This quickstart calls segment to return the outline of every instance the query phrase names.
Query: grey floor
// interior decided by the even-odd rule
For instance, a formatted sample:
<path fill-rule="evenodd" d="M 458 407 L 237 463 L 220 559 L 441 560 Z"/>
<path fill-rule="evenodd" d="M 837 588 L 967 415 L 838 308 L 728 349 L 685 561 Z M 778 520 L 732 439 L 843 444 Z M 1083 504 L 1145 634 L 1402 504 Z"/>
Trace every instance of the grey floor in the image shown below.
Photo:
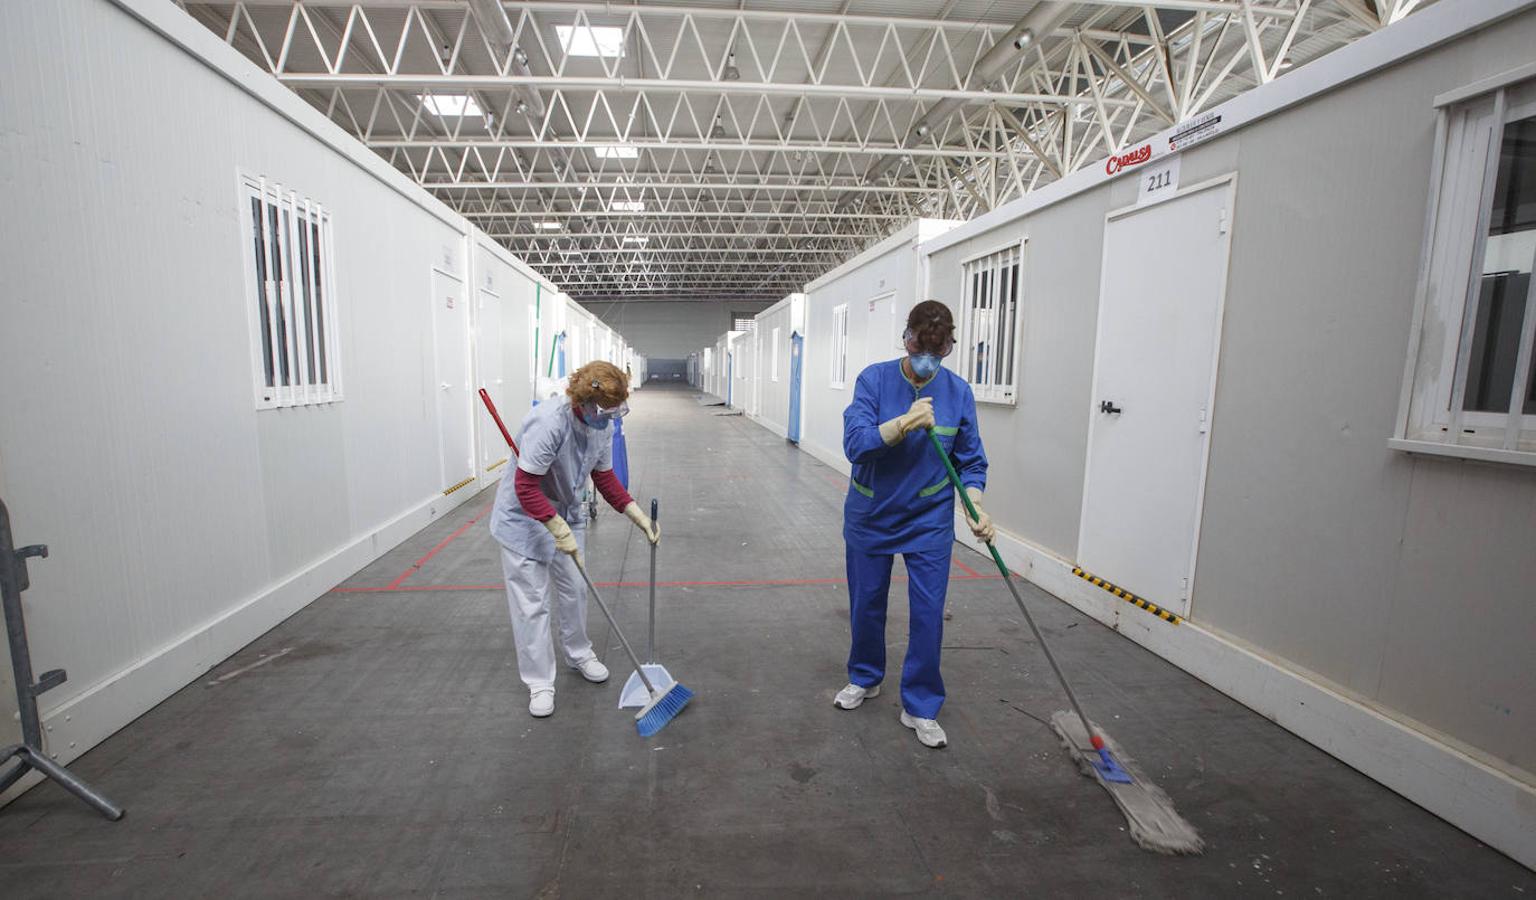
<path fill-rule="evenodd" d="M 0 897 L 123 896 L 346 896 L 573 897 L 960 895 L 997 897 L 1536 896 L 1534 874 L 1032 587 L 1027 595 L 1091 711 L 1165 789 L 1210 843 L 1203 858 L 1162 858 L 1136 848 L 1107 794 L 1077 773 L 1042 720 L 1064 703 L 1000 581 L 956 569 L 945 648 L 947 750 L 927 751 L 899 723 L 895 690 L 851 713 L 829 705 L 844 676 L 847 630 L 840 533 L 842 478 L 754 424 L 699 405 L 686 390 L 639 392 L 628 425 L 633 493 L 662 499 L 660 658 L 698 699 L 655 739 L 641 740 L 615 700 L 629 666 L 594 608 L 591 635 L 616 677 L 599 687 L 562 672 L 554 718 L 532 720 L 516 671 L 495 546 L 483 527 L 489 492 L 469 502 L 258 640 L 78 761 L 73 768 L 130 809 L 124 822 L 109 824 L 50 785 L 0 811 Z M 626 521 L 606 510 L 593 530 L 589 559 L 635 635 L 642 635 L 647 553 Z M 889 639 L 894 664 L 905 647 L 904 591 L 896 587 Z M 985 561 L 957 547 L 957 560 L 979 573 Z"/>

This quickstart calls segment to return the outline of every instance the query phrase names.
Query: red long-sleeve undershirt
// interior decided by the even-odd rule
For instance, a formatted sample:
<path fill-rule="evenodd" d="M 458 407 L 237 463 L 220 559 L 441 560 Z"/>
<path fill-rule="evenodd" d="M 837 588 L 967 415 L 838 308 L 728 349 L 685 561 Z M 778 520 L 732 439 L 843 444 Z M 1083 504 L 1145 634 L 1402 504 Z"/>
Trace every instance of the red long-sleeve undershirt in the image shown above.
<path fill-rule="evenodd" d="M 553 505 L 540 488 L 540 476 L 534 475 L 519 468 L 516 472 L 514 485 L 516 497 L 525 512 L 537 521 L 546 522 L 557 514 Z M 594 470 L 591 474 L 594 485 L 607 502 L 616 510 L 621 512 L 633 501 L 612 469 L 599 471 Z"/>

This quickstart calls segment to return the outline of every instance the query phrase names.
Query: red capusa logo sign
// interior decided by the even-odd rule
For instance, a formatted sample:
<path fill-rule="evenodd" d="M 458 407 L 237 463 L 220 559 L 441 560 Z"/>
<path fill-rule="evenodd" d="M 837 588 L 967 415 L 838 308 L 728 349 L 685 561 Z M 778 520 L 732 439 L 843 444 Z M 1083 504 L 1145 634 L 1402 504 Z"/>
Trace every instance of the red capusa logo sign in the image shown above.
<path fill-rule="evenodd" d="M 1112 157 L 1106 162 L 1106 175 L 1114 175 L 1121 171 L 1147 162 L 1152 157 L 1152 145 L 1148 143 L 1123 155 Z"/>

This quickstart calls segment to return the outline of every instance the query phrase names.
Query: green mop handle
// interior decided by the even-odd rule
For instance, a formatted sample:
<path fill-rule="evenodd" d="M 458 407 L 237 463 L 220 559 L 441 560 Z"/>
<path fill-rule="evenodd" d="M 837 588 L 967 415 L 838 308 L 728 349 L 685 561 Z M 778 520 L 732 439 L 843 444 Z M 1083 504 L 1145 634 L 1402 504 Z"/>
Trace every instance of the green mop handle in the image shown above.
<path fill-rule="evenodd" d="M 1075 694 L 1023 600 L 995 544 L 987 542 L 988 548 L 995 563 L 1042 651 L 1068 698 L 1074 711 L 1078 716 L 1095 749 L 1101 748 L 1102 740 L 1083 712 Z M 946 470 L 950 483 L 959 496 L 971 521 L 979 521 L 979 514 L 964 488 L 953 464 L 935 432 L 929 427 L 927 433 Z"/>

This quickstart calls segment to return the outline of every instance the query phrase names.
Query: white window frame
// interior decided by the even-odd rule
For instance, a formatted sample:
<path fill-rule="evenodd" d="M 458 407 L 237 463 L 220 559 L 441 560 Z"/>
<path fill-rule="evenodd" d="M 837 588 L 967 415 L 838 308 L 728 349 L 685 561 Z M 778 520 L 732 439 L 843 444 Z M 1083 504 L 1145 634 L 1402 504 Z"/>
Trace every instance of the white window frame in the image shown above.
<path fill-rule="evenodd" d="M 770 374 L 772 382 L 776 383 L 780 381 L 779 357 L 780 353 L 781 327 L 775 326 L 771 331 L 771 357 Z"/>
<path fill-rule="evenodd" d="M 846 389 L 847 363 L 849 312 L 848 304 L 842 304 L 832 308 L 832 327 L 830 387 L 834 389 Z"/>
<path fill-rule="evenodd" d="M 1027 237 L 963 258 L 960 263 L 961 275 L 959 336 L 956 345 L 956 369 L 971 386 L 977 402 L 1013 406 L 1017 404 L 1018 382 L 1021 354 L 1021 338 L 1025 301 L 1025 270 Z M 986 289 L 992 310 L 1000 309 L 999 272 L 1011 265 L 1015 267 L 1015 281 L 1012 291 L 1013 315 L 1008 319 L 997 318 L 989 323 L 981 324 L 974 308 L 973 274 L 991 273 Z M 1000 375 L 990 366 L 992 378 L 977 379 L 976 338 L 975 332 L 978 327 L 990 327 L 992 331 L 990 343 L 999 356 L 1009 360 L 1008 370 Z"/>
<path fill-rule="evenodd" d="M 259 176 L 240 173 L 238 177 L 249 336 L 255 404 L 258 411 L 335 403 L 343 399 L 337 292 L 335 286 L 335 246 L 331 212 L 320 204 Z M 292 276 L 273 281 L 271 258 L 276 243 L 284 276 L 297 270 L 304 276 L 302 294 Z M 261 203 L 260 235 L 252 217 L 252 202 Z M 260 238 L 264 267 L 259 269 L 255 252 Z M 296 241 L 300 223 L 304 224 L 308 240 Z M 269 385 L 267 371 L 269 346 L 273 376 Z M 274 210 L 278 218 L 275 227 L 272 220 Z M 318 303 L 310 300 L 318 292 Z"/>
<path fill-rule="evenodd" d="M 1536 330 L 1536 274 L 1529 281 L 1509 410 L 1499 413 L 1464 410 L 1464 401 L 1484 260 L 1504 125 L 1536 115 L 1536 64 L 1438 98 L 1436 136 L 1412 327 L 1396 430 L 1388 445 L 1403 451 L 1536 466 L 1536 415 L 1521 412 L 1531 378 L 1533 334 Z"/>

